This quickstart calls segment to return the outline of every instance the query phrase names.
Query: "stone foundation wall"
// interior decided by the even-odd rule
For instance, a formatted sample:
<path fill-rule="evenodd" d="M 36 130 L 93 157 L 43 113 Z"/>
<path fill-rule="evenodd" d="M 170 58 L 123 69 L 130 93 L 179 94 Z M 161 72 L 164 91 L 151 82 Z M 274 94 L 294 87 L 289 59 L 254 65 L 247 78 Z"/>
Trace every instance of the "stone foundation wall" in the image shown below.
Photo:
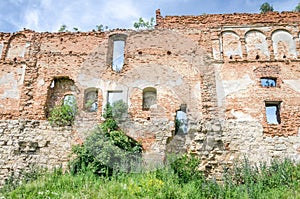
<path fill-rule="evenodd" d="M 75 134 L 72 127 L 51 127 L 48 122 L 36 120 L 15 120 L 5 121 L 1 120 L 0 125 L 0 186 L 11 173 L 17 173 L 24 169 L 27 169 L 31 166 L 36 166 L 51 169 L 61 167 L 66 168 L 71 150 L 71 146 L 77 143 Z"/>

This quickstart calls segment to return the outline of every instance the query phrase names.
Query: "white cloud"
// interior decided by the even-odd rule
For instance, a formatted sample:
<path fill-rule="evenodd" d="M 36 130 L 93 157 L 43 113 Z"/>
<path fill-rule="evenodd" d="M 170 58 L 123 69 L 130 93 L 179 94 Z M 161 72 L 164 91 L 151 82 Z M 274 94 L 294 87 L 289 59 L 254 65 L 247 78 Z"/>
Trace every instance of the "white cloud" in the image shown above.
<path fill-rule="evenodd" d="M 25 23 L 24 27 L 30 27 L 31 29 L 38 30 L 39 28 L 39 11 L 35 9 L 30 9 L 26 11 L 24 15 L 25 18 L 24 25 Z"/>
<path fill-rule="evenodd" d="M 0 31 L 17 31 L 26 28 L 32 29 L 36 31 L 57 31 L 62 24 L 67 25 L 69 29 L 76 27 L 83 31 L 89 31 L 96 28 L 96 25 L 106 25 L 110 28 L 132 28 L 135 21 L 142 17 L 147 20 L 155 16 L 155 10 L 160 8 L 163 15 L 197 15 L 205 13 L 222 13 L 245 12 L 259 12 L 260 5 L 266 1 L 262 0 L 252 1 L 254 0 L 230 0 L 226 1 L 220 0 L 212 0 L 208 3 L 203 0 L 183 0 L 179 1 L 171 0 L 150 0 L 146 1 L 134 0 L 48 0 L 0 0 Z M 274 0 L 270 2 L 276 10 L 280 11 L 285 10 L 293 10 L 298 3 L 298 0 Z"/>

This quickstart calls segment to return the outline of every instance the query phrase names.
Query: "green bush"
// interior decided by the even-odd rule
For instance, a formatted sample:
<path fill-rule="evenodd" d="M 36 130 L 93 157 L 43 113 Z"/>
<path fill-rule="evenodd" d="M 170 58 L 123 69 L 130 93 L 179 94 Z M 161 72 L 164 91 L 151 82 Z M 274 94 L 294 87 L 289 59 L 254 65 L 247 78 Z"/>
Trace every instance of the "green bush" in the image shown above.
<path fill-rule="evenodd" d="M 107 104 L 105 108 L 105 112 L 104 112 L 103 116 L 105 119 L 112 118 L 118 120 L 123 118 L 127 114 L 128 110 L 128 106 L 123 100 L 119 100 L 112 103 L 113 104 L 107 103 Z"/>
<path fill-rule="evenodd" d="M 125 116 L 127 115 L 128 107 L 128 106 L 123 100 L 119 100 L 112 103 L 112 112 L 113 118 L 117 119 L 121 119 Z"/>
<path fill-rule="evenodd" d="M 187 183 L 190 181 L 197 180 L 202 180 L 204 179 L 204 175 L 203 174 L 198 168 L 200 164 L 200 159 L 197 157 L 193 155 L 184 154 L 171 163 L 171 167 L 178 176 L 180 182 Z"/>
<path fill-rule="evenodd" d="M 112 111 L 115 107 L 108 105 L 103 116 L 107 119 L 92 131 L 85 141 L 81 146 L 75 146 L 73 149 L 73 153 L 77 156 L 72 160 L 71 160 L 69 165 L 71 173 L 75 174 L 88 171 L 91 171 L 96 174 L 101 175 L 112 175 L 113 172 L 125 172 L 134 171 L 139 164 L 141 164 L 141 158 L 142 146 L 138 142 L 131 138 L 126 135 L 118 126 L 113 116 Z"/>
<path fill-rule="evenodd" d="M 73 124 L 77 110 L 76 106 L 67 104 L 62 104 L 64 105 L 56 106 L 50 111 L 50 116 L 48 119 L 51 125 L 64 126 L 69 126 Z"/>

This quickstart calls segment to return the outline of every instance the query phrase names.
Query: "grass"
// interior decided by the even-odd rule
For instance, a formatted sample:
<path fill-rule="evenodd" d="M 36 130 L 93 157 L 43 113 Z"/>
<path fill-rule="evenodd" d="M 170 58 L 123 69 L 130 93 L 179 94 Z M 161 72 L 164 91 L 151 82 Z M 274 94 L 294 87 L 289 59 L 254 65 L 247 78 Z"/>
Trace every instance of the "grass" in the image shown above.
<path fill-rule="evenodd" d="M 175 164 L 180 168 L 166 167 L 156 171 L 136 173 L 117 173 L 109 177 L 98 176 L 90 172 L 81 173 L 74 175 L 68 173 L 64 173 L 59 169 L 53 172 L 45 172 L 44 170 L 42 175 L 38 175 L 35 169 L 33 178 L 28 177 L 24 184 L 16 180 L 5 185 L 0 191 L 0 199 L 19 198 L 52 198 L 101 198 L 120 198 L 124 199 L 143 198 L 185 198 L 189 199 L 214 198 L 239 198 L 243 199 L 254 198 L 279 198 L 300 198 L 300 166 L 288 160 L 280 161 L 274 161 L 269 165 L 261 163 L 260 166 L 252 165 L 245 159 L 243 163 L 236 165 L 231 169 L 224 173 L 224 179 L 223 183 L 217 183 L 214 181 L 200 176 L 201 172 L 196 175 L 192 175 L 191 169 L 194 165 L 195 161 L 188 161 L 184 158 Z M 189 175 L 191 180 L 185 181 Z M 30 176 L 29 172 L 26 176 Z"/>

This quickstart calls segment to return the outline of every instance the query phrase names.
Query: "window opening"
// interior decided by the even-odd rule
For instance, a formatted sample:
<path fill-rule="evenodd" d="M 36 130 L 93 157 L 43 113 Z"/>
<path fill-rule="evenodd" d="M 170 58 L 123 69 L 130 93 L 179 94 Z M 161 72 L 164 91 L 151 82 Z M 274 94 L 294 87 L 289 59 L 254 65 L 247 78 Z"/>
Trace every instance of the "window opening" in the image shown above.
<path fill-rule="evenodd" d="M 261 80 L 261 86 L 266 87 L 276 87 L 276 78 L 263 78 L 259 79 Z"/>
<path fill-rule="evenodd" d="M 279 124 L 281 123 L 280 114 L 280 102 L 265 102 L 265 106 L 267 122 L 269 124 Z"/>
<path fill-rule="evenodd" d="M 117 72 L 120 72 L 122 70 L 124 63 L 124 57 L 125 41 L 123 40 L 114 40 L 113 45 L 113 52 L 112 65 L 112 69 Z"/>
<path fill-rule="evenodd" d="M 108 95 L 107 102 L 111 105 L 115 102 L 121 100 L 125 99 L 124 98 L 123 93 L 122 91 L 108 91 Z"/>
<path fill-rule="evenodd" d="M 157 93 L 155 88 L 152 88 L 148 87 L 150 88 L 145 88 L 143 91 L 143 109 L 148 110 L 152 107 L 151 106 L 156 104 L 157 97 Z"/>
<path fill-rule="evenodd" d="M 65 97 L 64 95 L 63 104 L 63 105 L 67 105 L 70 106 L 73 112 L 74 115 L 76 112 L 77 107 L 76 102 L 76 97 L 73 95 L 66 95 Z"/>
<path fill-rule="evenodd" d="M 0 45 L 0 59 L 2 56 L 3 44 L 1 42 Z"/>
<path fill-rule="evenodd" d="M 91 112 L 96 112 L 98 109 L 98 91 L 96 90 L 92 90 L 94 91 L 90 91 L 85 94 L 85 100 L 84 107 L 86 111 Z"/>
<path fill-rule="evenodd" d="M 55 81 L 54 79 L 51 83 L 50 88 L 54 88 L 55 86 Z"/>
<path fill-rule="evenodd" d="M 175 134 L 186 134 L 188 131 L 188 123 L 187 116 L 186 112 L 187 108 L 186 104 L 182 104 L 180 107 L 180 108 L 177 112 L 176 110 L 175 123 Z"/>

